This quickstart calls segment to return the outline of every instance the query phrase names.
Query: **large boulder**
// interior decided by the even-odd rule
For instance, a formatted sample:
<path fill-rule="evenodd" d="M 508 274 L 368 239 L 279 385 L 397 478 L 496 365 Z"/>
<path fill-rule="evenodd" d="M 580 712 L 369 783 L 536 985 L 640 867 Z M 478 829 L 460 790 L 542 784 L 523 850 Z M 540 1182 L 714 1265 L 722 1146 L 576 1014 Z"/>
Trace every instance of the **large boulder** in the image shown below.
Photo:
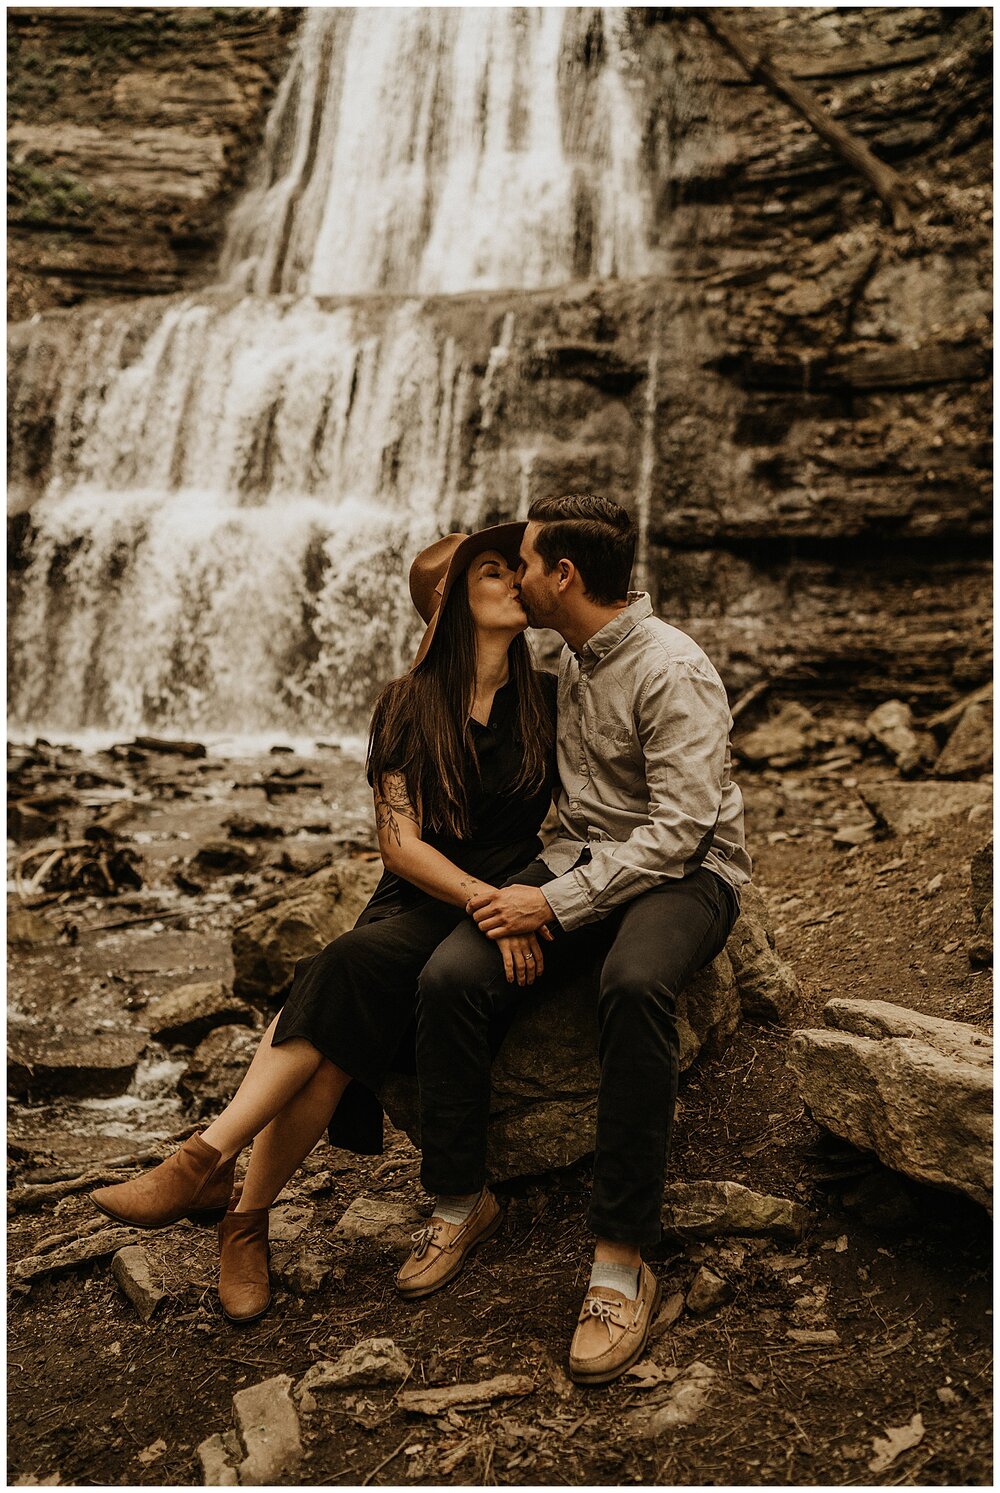
<path fill-rule="evenodd" d="M 787 1063 L 796 1074 L 804 1104 L 818 1123 L 855 1146 L 875 1153 L 883 1163 L 920 1181 L 960 1192 L 989 1208 L 992 1200 L 992 1039 L 974 1026 L 925 1015 L 885 1002 L 836 999 L 824 1007 L 825 1029 L 795 1031 Z"/>
<path fill-rule="evenodd" d="M 739 991 L 740 1002 L 744 1015 L 756 1021 L 772 1023 L 786 1023 L 799 1005 L 800 993 L 798 980 L 791 966 L 777 954 L 775 937 L 768 909 L 761 891 L 751 883 L 741 890 L 741 912 L 731 932 L 726 949 L 732 964 Z"/>
<path fill-rule="evenodd" d="M 295 888 L 271 895 L 260 902 L 253 914 L 235 927 L 232 940 L 234 968 L 233 993 L 237 998 L 277 1005 L 288 992 L 297 960 L 317 953 L 353 926 L 372 894 L 382 872 L 381 862 L 346 858 L 305 879 Z"/>
<path fill-rule="evenodd" d="M 575 978 L 537 1002 L 528 1000 L 519 1010 L 493 1066 L 493 1087 L 488 1143 L 488 1169 L 493 1180 L 538 1173 L 570 1164 L 593 1151 L 599 1072 L 597 1054 L 597 974 L 587 983 Z M 732 964 L 726 952 L 695 977 L 677 1001 L 681 1070 L 686 1070 L 701 1052 L 718 1053 L 725 1048 L 740 1019 L 740 999 Z M 394 1074 L 380 1095 L 392 1122 L 420 1144 L 416 1079 Z"/>
<path fill-rule="evenodd" d="M 123 1094 L 128 1088 L 148 1039 L 145 1032 L 112 1030 L 93 1035 L 77 1036 L 69 1032 L 56 1035 L 12 1025 L 8 1031 L 8 1092 L 12 1097 L 33 1099 L 53 1095 L 72 1095 L 76 1097 L 110 1097 Z"/>
<path fill-rule="evenodd" d="M 253 1024 L 254 1014 L 251 1008 L 235 998 L 222 981 L 210 981 L 183 985 L 152 998 L 143 1011 L 143 1020 L 156 1040 L 164 1043 L 195 1046 L 215 1028 L 225 1025 Z"/>

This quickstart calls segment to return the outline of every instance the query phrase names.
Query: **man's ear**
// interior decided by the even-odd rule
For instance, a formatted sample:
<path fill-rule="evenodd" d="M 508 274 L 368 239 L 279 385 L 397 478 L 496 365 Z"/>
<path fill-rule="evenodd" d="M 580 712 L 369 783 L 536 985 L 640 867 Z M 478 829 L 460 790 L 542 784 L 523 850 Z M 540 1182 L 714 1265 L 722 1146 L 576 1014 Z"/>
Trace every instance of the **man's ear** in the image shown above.
<path fill-rule="evenodd" d="M 560 593 L 568 589 L 577 573 L 575 565 L 566 559 L 561 559 L 556 564 L 557 586 Z"/>

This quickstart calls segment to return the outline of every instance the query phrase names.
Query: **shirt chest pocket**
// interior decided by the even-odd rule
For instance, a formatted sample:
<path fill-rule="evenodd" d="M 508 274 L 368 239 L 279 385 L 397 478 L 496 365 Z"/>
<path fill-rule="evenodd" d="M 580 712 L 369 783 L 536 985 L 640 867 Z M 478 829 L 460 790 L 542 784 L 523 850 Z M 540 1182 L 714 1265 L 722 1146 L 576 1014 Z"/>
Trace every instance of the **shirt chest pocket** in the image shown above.
<path fill-rule="evenodd" d="M 635 739 L 631 723 L 623 719 L 607 716 L 595 716 L 593 724 L 593 735 L 596 744 L 605 748 L 612 748 L 619 754 L 627 752 L 634 746 Z"/>

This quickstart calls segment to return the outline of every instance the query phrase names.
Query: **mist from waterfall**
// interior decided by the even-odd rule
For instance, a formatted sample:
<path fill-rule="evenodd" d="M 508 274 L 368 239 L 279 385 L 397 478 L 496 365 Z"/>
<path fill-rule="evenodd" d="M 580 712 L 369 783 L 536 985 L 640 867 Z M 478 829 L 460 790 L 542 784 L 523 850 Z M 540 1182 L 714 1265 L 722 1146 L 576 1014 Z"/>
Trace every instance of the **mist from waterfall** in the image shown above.
<path fill-rule="evenodd" d="M 232 214 L 214 290 L 78 309 L 11 330 L 10 492 L 14 518 L 9 606 L 10 714 L 21 726 L 55 733 L 96 726 L 128 730 L 357 732 L 379 684 L 407 667 L 419 629 L 404 579 L 412 554 L 438 533 L 488 519 L 479 442 L 494 420 L 495 380 L 513 336 L 516 310 L 454 336 L 425 296 L 507 286 L 527 290 L 582 279 L 650 273 L 656 266 L 621 11 L 309 9 L 269 120 L 256 174 Z M 513 483 L 503 510 L 514 516 L 523 498 Z"/>

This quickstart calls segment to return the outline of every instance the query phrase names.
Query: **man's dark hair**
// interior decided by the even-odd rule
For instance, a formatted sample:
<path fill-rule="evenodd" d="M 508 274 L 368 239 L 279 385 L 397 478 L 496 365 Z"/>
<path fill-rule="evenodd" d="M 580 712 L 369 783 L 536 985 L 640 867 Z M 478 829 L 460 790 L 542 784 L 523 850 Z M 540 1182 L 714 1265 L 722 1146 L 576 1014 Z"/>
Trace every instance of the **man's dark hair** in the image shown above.
<path fill-rule="evenodd" d="M 536 499 L 529 508 L 528 519 L 543 525 L 535 539 L 535 546 L 549 573 L 563 557 L 572 562 L 580 573 L 587 596 L 601 605 L 611 605 L 627 598 L 637 539 L 637 526 L 630 514 L 613 500 L 593 495 L 574 495 L 561 497 Z"/>

